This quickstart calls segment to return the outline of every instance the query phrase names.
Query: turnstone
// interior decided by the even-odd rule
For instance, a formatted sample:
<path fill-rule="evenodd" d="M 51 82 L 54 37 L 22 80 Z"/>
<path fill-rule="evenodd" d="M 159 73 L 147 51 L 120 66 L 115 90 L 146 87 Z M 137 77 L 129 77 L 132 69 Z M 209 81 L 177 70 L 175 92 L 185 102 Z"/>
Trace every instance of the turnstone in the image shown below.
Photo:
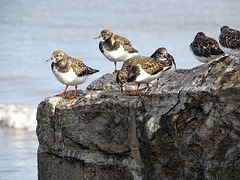
<path fill-rule="evenodd" d="M 69 56 L 61 50 L 56 50 L 58 51 L 54 51 L 51 58 L 46 61 L 52 61 L 51 67 L 54 74 L 57 79 L 62 83 L 66 85 L 65 91 L 57 96 L 60 96 L 65 95 L 66 98 L 66 93 L 68 86 L 75 86 L 75 91 L 74 95 L 69 97 L 71 99 L 76 97 L 77 87 L 80 83 L 81 84 L 86 81 L 87 77 L 92 74 L 93 74 L 100 71 L 99 70 L 93 69 L 87 66 L 81 61 L 76 59 Z"/>
<path fill-rule="evenodd" d="M 167 54 L 167 49 L 164 47 L 160 47 L 162 48 L 158 48 L 150 57 L 156 60 L 161 61 L 162 61 L 163 64 L 166 64 L 164 65 L 169 67 L 167 68 L 163 71 L 162 72 L 160 76 L 161 77 L 162 77 L 175 71 L 176 70 L 176 66 L 174 58 L 168 53 Z M 156 79 L 159 80 L 159 79 L 160 78 Z"/>
<path fill-rule="evenodd" d="M 218 42 L 214 39 L 206 36 L 203 32 L 198 32 L 195 37 L 193 42 L 190 45 L 190 51 L 192 52 L 196 59 L 197 59 L 201 62 L 206 63 L 208 63 L 215 60 L 220 58 L 220 57 L 224 56 L 224 52 L 220 49 Z"/>
<path fill-rule="evenodd" d="M 220 32 L 219 41 L 221 49 L 227 54 L 229 55 L 233 55 L 239 53 L 240 51 L 240 31 L 232 29 L 231 29 L 227 26 L 223 26 L 222 28 L 221 26 Z"/>
<path fill-rule="evenodd" d="M 156 79 L 159 78 L 162 72 L 170 67 L 161 61 L 158 61 L 150 57 L 141 56 L 137 56 L 132 58 L 131 58 L 124 62 L 122 68 L 118 73 L 116 79 L 121 88 L 121 91 L 123 91 L 123 87 L 124 83 L 129 82 L 134 82 L 138 84 L 138 85 L 137 89 L 135 93 L 130 93 L 130 95 L 135 95 L 139 94 L 138 89 L 139 91 L 139 85 L 143 83 L 148 85 L 151 81 Z"/>
<path fill-rule="evenodd" d="M 95 39 L 100 39 L 101 41 L 99 44 L 99 48 L 100 50 L 107 59 L 115 63 L 115 70 L 113 73 L 117 72 L 116 65 L 117 62 L 123 62 L 130 58 L 135 56 L 139 56 L 139 54 L 137 50 L 133 48 L 129 40 L 125 38 L 118 35 L 114 34 L 109 30 L 102 30 L 99 36 L 94 38 Z"/>

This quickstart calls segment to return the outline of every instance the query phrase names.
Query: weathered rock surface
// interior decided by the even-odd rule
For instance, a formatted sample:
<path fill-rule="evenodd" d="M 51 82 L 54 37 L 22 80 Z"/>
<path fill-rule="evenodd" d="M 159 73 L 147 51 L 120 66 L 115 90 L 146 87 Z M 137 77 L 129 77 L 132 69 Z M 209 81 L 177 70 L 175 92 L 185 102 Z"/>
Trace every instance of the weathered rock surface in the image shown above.
<path fill-rule="evenodd" d="M 240 62 L 238 58 L 227 57 L 218 61 L 211 67 L 205 64 L 189 70 L 179 70 L 167 77 L 162 78 L 159 82 L 153 83 L 151 88 L 141 91 L 139 96 L 129 96 L 128 92 L 121 93 L 113 75 L 107 74 L 89 85 L 87 92 L 78 91 L 78 97 L 71 100 L 64 99 L 60 97 L 49 97 L 39 104 L 37 115 L 37 133 L 39 142 L 38 155 L 38 169 L 39 179 L 94 179 L 105 180 L 144 179 L 148 180 L 163 179 L 240 179 Z M 129 84 L 125 84 L 126 90 Z"/>

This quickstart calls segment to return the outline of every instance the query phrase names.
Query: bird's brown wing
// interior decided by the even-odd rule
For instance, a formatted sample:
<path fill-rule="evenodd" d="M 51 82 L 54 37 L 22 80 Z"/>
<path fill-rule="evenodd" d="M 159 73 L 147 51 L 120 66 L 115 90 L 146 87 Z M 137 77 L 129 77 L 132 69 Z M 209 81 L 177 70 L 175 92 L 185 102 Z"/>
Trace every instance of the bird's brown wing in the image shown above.
<path fill-rule="evenodd" d="M 158 72 L 162 71 L 165 66 L 166 66 L 165 61 L 161 62 L 162 61 L 157 61 L 152 58 L 148 57 L 146 57 L 140 64 L 143 70 L 149 74 L 153 75 L 158 73 Z"/>
<path fill-rule="evenodd" d="M 77 75 L 77 76 L 81 76 L 88 75 L 98 72 L 99 72 L 99 70 L 93 69 L 85 65 L 82 61 L 72 58 L 71 61 L 71 66 L 73 70 Z"/>
<path fill-rule="evenodd" d="M 231 33 L 227 34 L 222 34 L 219 36 L 219 40 L 220 44 L 224 47 L 228 47 L 234 49 L 240 49 L 240 33 Z"/>
<path fill-rule="evenodd" d="M 192 50 L 196 56 L 205 57 L 209 57 L 211 54 L 210 48 L 208 43 L 206 42 L 206 38 L 197 38 L 199 39 L 195 39 L 190 45 L 190 46 L 192 49 Z"/>
<path fill-rule="evenodd" d="M 118 38 L 117 38 L 120 42 L 120 43 L 123 47 L 125 49 L 130 53 L 138 53 L 138 51 L 132 47 L 131 43 L 127 38 L 116 35 Z"/>
<path fill-rule="evenodd" d="M 220 48 L 217 41 L 215 39 L 211 38 L 207 38 L 206 43 L 208 44 L 210 52 L 212 55 L 220 55 L 225 53 L 220 49 Z"/>
<path fill-rule="evenodd" d="M 126 71 L 130 71 L 132 67 L 133 66 L 137 64 L 141 59 L 143 57 L 139 56 L 135 56 L 137 57 L 133 57 L 125 61 L 121 69 L 125 71 L 126 69 Z"/>

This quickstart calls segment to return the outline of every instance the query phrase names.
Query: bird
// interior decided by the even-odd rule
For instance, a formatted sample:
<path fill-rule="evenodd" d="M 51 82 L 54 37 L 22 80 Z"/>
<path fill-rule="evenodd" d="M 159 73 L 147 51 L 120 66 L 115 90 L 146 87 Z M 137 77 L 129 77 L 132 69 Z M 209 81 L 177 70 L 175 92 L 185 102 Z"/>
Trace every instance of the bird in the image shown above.
<path fill-rule="evenodd" d="M 66 85 L 66 87 L 63 93 L 57 95 L 60 96 L 64 95 L 66 99 L 66 93 L 68 86 L 75 86 L 75 90 L 74 95 L 69 97 L 69 99 L 76 98 L 77 86 L 80 84 L 84 83 L 89 75 L 99 72 L 99 70 L 93 69 L 87 66 L 81 61 L 72 57 L 67 55 L 66 53 L 61 50 L 57 50 L 52 53 L 52 57 L 45 62 L 53 61 L 52 62 L 51 67 L 52 71 L 55 76 L 61 83 Z"/>
<path fill-rule="evenodd" d="M 233 29 L 231 29 L 227 26 L 222 26 L 220 30 L 219 41 L 219 43 L 221 48 L 226 54 L 231 55 L 238 54 L 240 51 L 240 31 Z"/>
<path fill-rule="evenodd" d="M 162 72 L 160 76 L 160 78 L 166 76 L 166 75 L 171 73 L 175 71 L 176 69 L 176 64 L 174 59 L 173 56 L 168 53 L 167 54 L 167 49 L 164 47 L 160 47 L 162 48 L 158 48 L 150 57 L 156 60 L 161 61 L 166 64 L 169 68 L 168 68 L 163 71 Z M 157 80 L 159 81 L 159 77 Z"/>
<path fill-rule="evenodd" d="M 135 56 L 139 56 L 139 52 L 135 49 L 132 46 L 129 40 L 125 38 L 115 34 L 111 31 L 106 29 L 101 31 L 99 36 L 98 36 L 93 39 L 100 39 L 99 48 L 101 52 L 107 59 L 113 62 L 114 62 L 115 68 L 114 73 L 118 72 L 116 65 L 117 62 L 123 62 L 130 58 Z"/>
<path fill-rule="evenodd" d="M 139 88 L 140 84 L 147 84 L 147 89 L 149 84 L 152 80 L 159 78 L 162 72 L 170 67 L 169 64 L 163 63 L 162 61 L 158 61 L 150 57 L 142 56 L 137 56 L 129 59 L 125 61 L 120 71 L 117 73 L 116 80 L 120 87 L 122 92 L 123 92 L 123 85 L 127 82 L 134 82 L 138 84 L 138 85 L 137 89 L 135 93 L 130 93 L 130 95 L 138 95 L 139 93 Z"/>
<path fill-rule="evenodd" d="M 214 39 L 210 37 L 208 37 L 202 32 L 198 32 L 195 37 L 193 41 L 190 45 L 190 50 L 198 61 L 205 63 L 209 63 L 220 58 L 221 57 L 225 55 L 225 54 L 220 48 L 218 42 Z"/>

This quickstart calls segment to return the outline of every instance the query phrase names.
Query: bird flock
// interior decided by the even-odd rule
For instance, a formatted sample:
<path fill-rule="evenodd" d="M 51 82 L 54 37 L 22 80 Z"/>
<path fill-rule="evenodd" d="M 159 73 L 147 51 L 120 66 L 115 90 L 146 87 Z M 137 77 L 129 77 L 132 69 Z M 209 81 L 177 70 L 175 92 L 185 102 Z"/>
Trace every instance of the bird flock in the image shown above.
<path fill-rule="evenodd" d="M 158 48 L 150 57 L 141 56 L 137 50 L 133 48 L 131 43 L 128 39 L 115 34 L 109 30 L 102 30 L 99 35 L 93 39 L 100 39 L 99 48 L 101 53 L 110 61 L 114 62 L 115 69 L 112 73 L 116 73 L 116 81 L 119 85 L 122 92 L 125 83 L 130 82 L 134 82 L 138 84 L 136 92 L 132 93 L 130 91 L 130 95 L 139 95 L 139 88 L 140 84 L 147 84 L 147 88 L 152 80 L 156 80 L 175 71 L 176 65 L 174 58 L 168 53 L 165 47 Z M 234 29 L 230 29 L 227 25 L 220 28 L 219 43 L 214 39 L 205 35 L 203 32 L 198 32 L 189 47 L 196 59 L 204 63 L 211 63 L 226 55 L 233 56 L 240 54 L 240 31 Z M 66 85 L 65 91 L 57 96 L 66 96 L 68 86 L 75 86 L 75 90 L 74 95 L 69 97 L 69 99 L 76 98 L 77 86 L 85 81 L 89 75 L 99 72 L 99 70 L 88 67 L 83 62 L 68 55 L 64 52 L 59 50 L 53 52 L 52 57 L 46 61 L 52 61 L 51 69 L 55 76 L 61 83 Z M 116 66 L 117 62 L 123 62 L 121 70 L 117 70 Z"/>

